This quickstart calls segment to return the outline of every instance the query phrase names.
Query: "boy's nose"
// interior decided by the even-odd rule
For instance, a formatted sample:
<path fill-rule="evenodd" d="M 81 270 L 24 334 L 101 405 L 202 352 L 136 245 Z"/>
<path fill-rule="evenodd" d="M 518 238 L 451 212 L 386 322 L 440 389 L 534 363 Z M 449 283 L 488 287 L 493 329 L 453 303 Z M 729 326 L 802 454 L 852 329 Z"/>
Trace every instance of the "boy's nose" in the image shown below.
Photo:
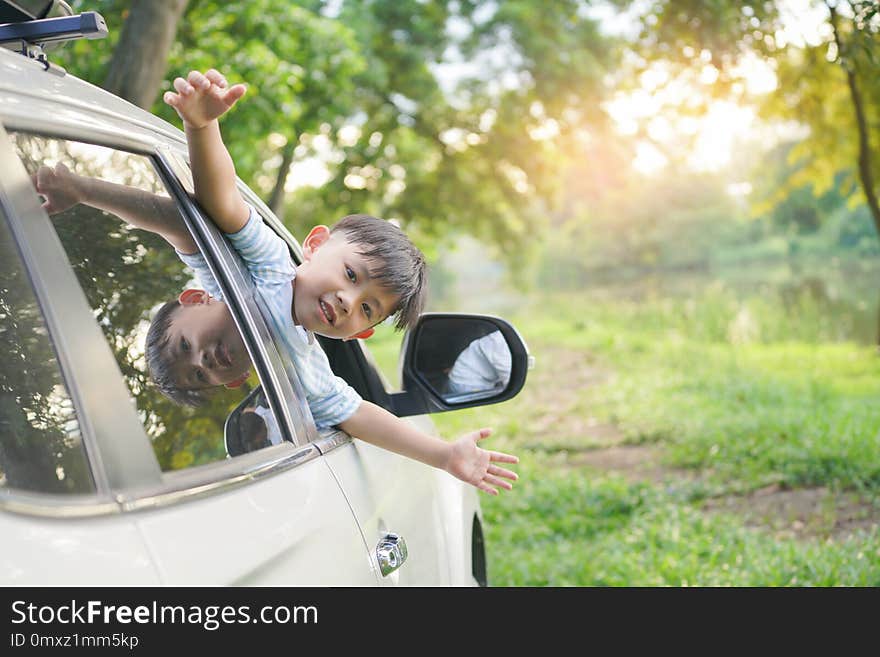
<path fill-rule="evenodd" d="M 340 310 L 345 314 L 349 314 L 349 309 L 351 306 L 351 299 L 347 298 L 344 292 L 340 292 L 337 294 L 337 298 Z"/>
<path fill-rule="evenodd" d="M 202 366 L 212 370 L 214 366 L 214 360 L 212 356 L 207 349 L 203 349 L 201 353 L 201 362 Z"/>

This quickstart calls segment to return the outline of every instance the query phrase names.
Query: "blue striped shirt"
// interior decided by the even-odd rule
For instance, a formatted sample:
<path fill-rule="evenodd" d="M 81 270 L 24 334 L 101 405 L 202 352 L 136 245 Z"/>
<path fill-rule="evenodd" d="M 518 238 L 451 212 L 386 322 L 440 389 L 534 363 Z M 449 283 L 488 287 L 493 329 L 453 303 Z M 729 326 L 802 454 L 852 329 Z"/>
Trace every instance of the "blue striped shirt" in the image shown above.
<path fill-rule="evenodd" d="M 362 400 L 358 393 L 342 379 L 333 373 L 325 354 L 312 333 L 295 324 L 291 314 L 294 289 L 292 283 L 296 276 L 296 271 L 286 243 L 265 224 L 252 206 L 247 223 L 240 231 L 226 236 L 245 262 L 256 289 L 262 300 L 266 319 L 281 349 L 289 355 L 306 395 L 308 405 L 318 430 L 333 427 L 348 419 L 358 408 Z M 177 252 L 182 261 L 193 269 L 200 284 L 213 297 L 223 300 L 223 296 L 201 253 L 183 254 Z"/>

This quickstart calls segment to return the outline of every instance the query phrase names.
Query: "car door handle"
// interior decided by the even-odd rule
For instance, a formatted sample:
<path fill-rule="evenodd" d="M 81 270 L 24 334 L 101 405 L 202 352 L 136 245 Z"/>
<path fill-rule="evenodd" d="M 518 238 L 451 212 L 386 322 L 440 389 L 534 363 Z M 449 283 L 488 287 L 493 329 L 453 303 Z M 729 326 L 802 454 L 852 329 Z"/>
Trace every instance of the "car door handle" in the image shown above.
<path fill-rule="evenodd" d="M 402 536 L 390 532 L 384 534 L 380 540 L 376 548 L 376 555 L 382 577 L 386 576 L 398 569 L 404 563 L 407 558 L 408 554 L 406 543 Z"/>

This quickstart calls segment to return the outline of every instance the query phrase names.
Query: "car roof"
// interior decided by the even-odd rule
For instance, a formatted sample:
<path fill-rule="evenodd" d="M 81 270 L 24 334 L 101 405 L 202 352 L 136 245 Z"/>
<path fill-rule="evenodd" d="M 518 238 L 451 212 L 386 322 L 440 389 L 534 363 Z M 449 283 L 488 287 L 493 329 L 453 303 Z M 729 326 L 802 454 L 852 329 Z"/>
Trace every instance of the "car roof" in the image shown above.
<path fill-rule="evenodd" d="M 178 128 L 125 100 L 70 74 L 47 68 L 44 64 L 7 49 L 0 47 L 0 120 L 6 128 L 32 131 L 63 136 L 82 136 L 85 130 L 96 141 L 110 141 L 148 148 L 163 145 L 184 154 L 186 150 L 184 133 Z"/>

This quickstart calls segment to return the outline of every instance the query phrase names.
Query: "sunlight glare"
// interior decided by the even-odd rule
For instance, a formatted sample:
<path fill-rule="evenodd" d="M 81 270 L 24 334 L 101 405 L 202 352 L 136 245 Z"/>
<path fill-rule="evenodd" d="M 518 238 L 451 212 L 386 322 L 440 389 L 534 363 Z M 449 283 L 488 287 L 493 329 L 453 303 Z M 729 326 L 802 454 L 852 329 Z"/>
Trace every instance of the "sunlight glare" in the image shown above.
<path fill-rule="evenodd" d="M 690 165 L 697 170 L 718 170 L 730 162 L 733 147 L 738 138 L 747 136 L 756 115 L 753 109 L 742 107 L 728 101 L 713 101 L 706 115 L 701 121 L 702 125 L 694 150 L 689 159 Z"/>
<path fill-rule="evenodd" d="M 658 148 L 649 142 L 641 141 L 636 144 L 636 154 L 632 164 L 634 169 L 642 174 L 649 175 L 656 173 L 665 167 L 668 162 L 667 158 L 662 154 Z"/>

